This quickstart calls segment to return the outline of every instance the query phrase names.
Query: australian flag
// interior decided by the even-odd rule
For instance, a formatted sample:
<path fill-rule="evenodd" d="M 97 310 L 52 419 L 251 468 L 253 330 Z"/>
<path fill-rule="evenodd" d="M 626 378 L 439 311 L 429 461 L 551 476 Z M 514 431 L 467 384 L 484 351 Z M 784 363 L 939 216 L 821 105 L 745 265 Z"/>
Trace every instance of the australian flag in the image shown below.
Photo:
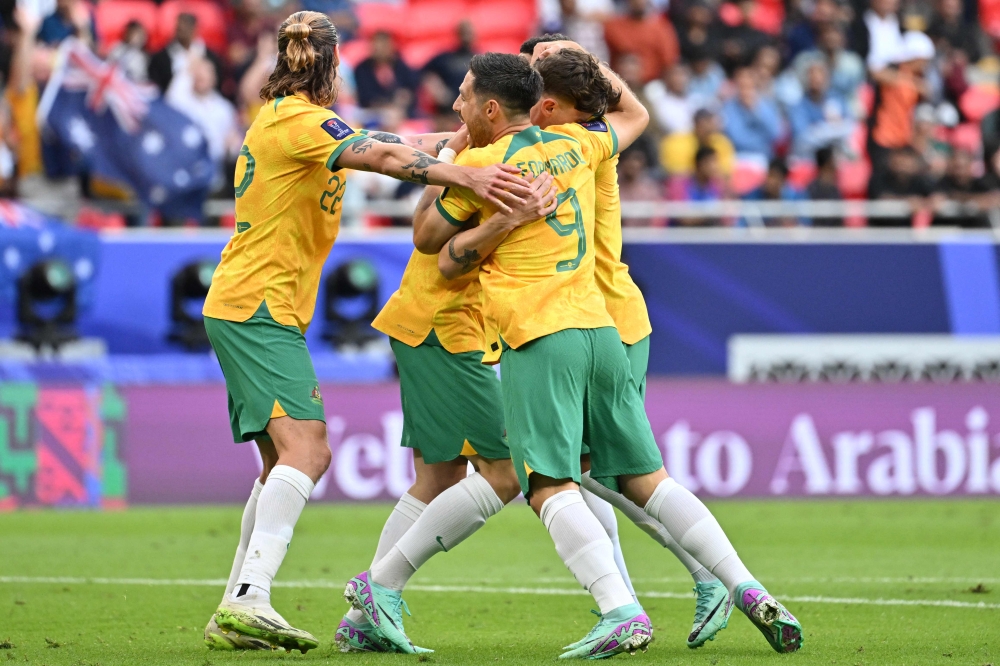
<path fill-rule="evenodd" d="M 74 37 L 62 42 L 57 67 L 50 79 L 39 105 L 38 120 L 49 139 L 70 156 L 75 170 L 88 172 L 93 178 L 129 189 L 146 207 L 160 211 L 165 217 L 199 219 L 214 175 L 214 169 L 202 131 L 185 116 L 158 98 L 154 88 L 140 85 L 128 80 L 116 65 L 104 62 Z"/>

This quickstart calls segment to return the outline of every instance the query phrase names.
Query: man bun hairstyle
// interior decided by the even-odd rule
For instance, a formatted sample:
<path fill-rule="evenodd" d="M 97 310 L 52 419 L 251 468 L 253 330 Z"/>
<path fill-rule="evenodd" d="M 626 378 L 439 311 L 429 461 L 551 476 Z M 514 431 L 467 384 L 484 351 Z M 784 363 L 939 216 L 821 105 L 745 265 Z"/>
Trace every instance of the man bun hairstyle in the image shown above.
<path fill-rule="evenodd" d="M 289 16 L 278 29 L 278 58 L 276 67 L 261 90 L 260 97 L 267 101 L 303 92 L 314 104 L 325 107 L 332 105 L 336 98 L 336 65 L 335 50 L 339 42 L 337 29 L 325 14 L 311 11 L 300 11 Z"/>
<path fill-rule="evenodd" d="M 601 71 L 599 62 L 593 55 L 576 49 L 564 49 L 536 62 L 534 66 L 541 75 L 544 85 L 544 93 L 557 97 L 573 104 L 574 108 L 594 118 L 602 116 L 619 103 L 621 98 L 621 91 L 614 88 L 611 82 Z"/>
<path fill-rule="evenodd" d="M 510 117 L 526 116 L 542 94 L 543 84 L 541 76 L 525 59 L 513 54 L 489 52 L 472 57 L 470 64 L 470 70 L 474 76 L 473 92 L 479 100 L 495 99 Z"/>

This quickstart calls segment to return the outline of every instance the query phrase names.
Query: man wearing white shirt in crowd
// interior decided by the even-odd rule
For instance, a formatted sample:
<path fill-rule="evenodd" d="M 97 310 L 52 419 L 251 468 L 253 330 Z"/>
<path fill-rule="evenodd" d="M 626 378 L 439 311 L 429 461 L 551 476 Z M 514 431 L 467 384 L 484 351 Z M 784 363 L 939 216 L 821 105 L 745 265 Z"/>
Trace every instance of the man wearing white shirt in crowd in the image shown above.
<path fill-rule="evenodd" d="M 689 73 L 686 66 L 678 63 L 667 70 L 661 79 L 655 79 L 645 86 L 644 93 L 651 106 L 651 114 L 666 135 L 678 132 L 687 133 L 693 129 L 693 115 L 699 109 L 708 105 L 709 101 L 697 98 L 688 92 Z"/>
<path fill-rule="evenodd" d="M 863 18 L 867 39 L 867 64 L 870 71 L 877 72 L 894 63 L 903 46 L 903 40 L 898 17 L 899 0 L 871 0 L 869 10 L 864 13 Z M 863 50 L 863 45 L 855 45 Z"/>
<path fill-rule="evenodd" d="M 174 76 L 165 97 L 167 103 L 185 115 L 200 128 L 207 142 L 209 154 L 218 172 L 217 177 L 221 177 L 223 165 L 227 158 L 238 153 L 243 139 L 238 132 L 235 107 L 216 90 L 216 73 L 213 64 L 204 58 L 193 58 L 188 61 L 186 74 L 182 76 Z"/>

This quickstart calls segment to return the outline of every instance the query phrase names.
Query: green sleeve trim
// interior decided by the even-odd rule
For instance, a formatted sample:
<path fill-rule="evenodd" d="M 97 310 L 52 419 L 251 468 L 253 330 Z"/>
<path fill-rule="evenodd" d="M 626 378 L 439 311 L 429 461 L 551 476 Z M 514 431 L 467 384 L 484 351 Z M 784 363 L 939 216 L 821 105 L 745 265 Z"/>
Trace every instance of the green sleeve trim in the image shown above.
<path fill-rule="evenodd" d="M 450 224 L 454 226 L 461 227 L 465 225 L 465 221 L 457 219 L 446 210 L 443 205 L 440 196 L 435 202 L 437 210 L 444 219 Z"/>
<path fill-rule="evenodd" d="M 331 154 L 326 163 L 326 168 L 332 172 L 339 171 L 340 167 L 336 166 L 336 161 L 345 149 L 354 142 L 367 138 L 363 135 L 359 134 L 356 136 L 350 137 L 342 142 L 340 144 Z"/>
<path fill-rule="evenodd" d="M 612 140 L 612 152 L 609 158 L 612 157 L 618 153 L 618 138 L 616 133 L 613 127 L 609 121 L 605 117 L 605 123 L 607 124 Z"/>

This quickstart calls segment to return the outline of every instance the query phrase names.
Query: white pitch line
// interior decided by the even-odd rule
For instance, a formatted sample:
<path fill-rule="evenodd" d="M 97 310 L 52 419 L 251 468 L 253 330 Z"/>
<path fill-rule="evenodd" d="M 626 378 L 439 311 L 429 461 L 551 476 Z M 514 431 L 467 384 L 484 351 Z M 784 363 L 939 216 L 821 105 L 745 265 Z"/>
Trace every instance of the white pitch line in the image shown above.
<path fill-rule="evenodd" d="M 42 577 L 0 576 L 0 584 L 84 584 L 152 586 L 197 586 L 222 587 L 228 582 L 224 579 L 168 579 L 77 577 Z M 890 606 L 914 606 L 1000 610 L 1000 603 L 970 602 L 951 600 L 924 600 L 852 598 L 810 596 L 782 596 L 783 601 L 805 603 Z M 501 587 L 474 585 L 423 585 L 415 584 L 407 587 L 412 591 L 438 593 L 500 594 L 562 596 L 583 596 L 589 593 L 580 588 Z M 299 581 L 276 581 L 272 584 L 276 587 L 316 589 L 342 589 L 345 583 L 325 580 L 303 580 Z M 693 599 L 692 593 L 649 591 L 639 593 L 640 597 L 673 599 Z"/>

